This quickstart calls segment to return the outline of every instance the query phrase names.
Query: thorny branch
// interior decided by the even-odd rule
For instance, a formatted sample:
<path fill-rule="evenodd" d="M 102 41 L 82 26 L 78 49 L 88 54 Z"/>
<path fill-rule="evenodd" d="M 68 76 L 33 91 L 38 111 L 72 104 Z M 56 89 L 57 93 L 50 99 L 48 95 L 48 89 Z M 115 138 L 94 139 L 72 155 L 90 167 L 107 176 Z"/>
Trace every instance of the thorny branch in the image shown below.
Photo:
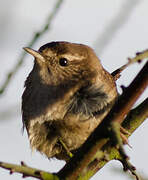
<path fill-rule="evenodd" d="M 142 59 L 144 59 L 148 57 L 148 50 L 144 50 L 143 52 L 137 52 L 135 57 L 133 58 L 128 58 L 128 62 L 124 65 L 117 69 L 111 73 L 114 78 L 115 81 L 120 78 L 122 70 L 123 71 L 124 70 L 130 65 L 136 62 L 139 62 L 140 63 Z"/>
<path fill-rule="evenodd" d="M 56 4 L 55 5 L 55 6 L 52 11 L 48 17 L 46 22 L 45 25 L 44 25 L 42 30 L 36 33 L 35 34 L 31 41 L 28 43 L 27 47 L 32 47 L 43 34 L 49 30 L 52 22 L 58 12 L 63 1 L 64 0 L 57 0 Z M 10 82 L 10 81 L 12 78 L 16 73 L 22 64 L 23 64 L 25 56 L 26 56 L 26 53 L 23 51 L 20 55 L 20 56 L 17 61 L 17 62 L 11 72 L 9 72 L 1 88 L 0 89 L 0 95 L 2 95 Z"/>
<path fill-rule="evenodd" d="M 29 167 L 25 164 L 23 163 L 25 162 L 21 162 L 21 165 L 10 164 L 8 163 L 0 162 L 0 167 L 2 167 L 6 169 L 10 170 L 10 174 L 13 174 L 15 172 L 21 173 L 23 178 L 28 177 L 33 177 L 43 180 L 59 180 L 59 179 L 56 175 L 43 171 L 33 168 Z"/>

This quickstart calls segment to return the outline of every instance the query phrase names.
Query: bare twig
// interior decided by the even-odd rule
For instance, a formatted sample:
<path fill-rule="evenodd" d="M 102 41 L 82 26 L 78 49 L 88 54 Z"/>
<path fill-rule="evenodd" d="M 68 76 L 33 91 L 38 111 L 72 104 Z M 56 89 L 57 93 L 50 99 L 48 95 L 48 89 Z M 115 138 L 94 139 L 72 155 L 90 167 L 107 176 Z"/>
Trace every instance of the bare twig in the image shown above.
<path fill-rule="evenodd" d="M 52 22 L 55 17 L 55 16 L 60 8 L 61 4 L 62 4 L 63 0 L 57 0 L 56 4 L 55 5 L 55 6 L 52 11 L 48 17 L 46 23 L 45 21 L 45 25 L 44 25 L 42 30 L 36 33 L 35 34 L 31 41 L 28 43 L 27 47 L 32 47 L 43 34 L 49 30 Z M 3 94 L 13 76 L 15 75 L 22 64 L 23 64 L 25 56 L 26 56 L 26 53 L 24 52 L 22 52 L 19 57 L 16 64 L 15 65 L 12 70 L 12 71 L 9 72 L 1 88 L 0 89 L 0 95 Z"/>
<path fill-rule="evenodd" d="M 23 178 L 28 177 L 34 177 L 38 179 L 45 180 L 59 180 L 59 179 L 56 175 L 48 173 L 48 172 L 43 171 L 33 168 L 29 167 L 25 164 L 22 162 L 21 161 L 21 165 L 10 164 L 8 163 L 0 162 L 0 167 L 2 167 L 6 169 L 10 170 L 10 174 L 15 173 L 13 172 L 21 173 Z"/>
<path fill-rule="evenodd" d="M 128 62 L 124 65 L 119 68 L 111 73 L 114 78 L 115 81 L 120 78 L 121 75 L 120 75 L 123 70 L 124 70 L 130 65 L 136 62 L 140 63 L 142 58 L 143 59 L 144 59 L 148 57 L 148 50 L 144 50 L 143 52 L 139 52 L 135 54 L 137 55 L 133 58 L 128 58 Z"/>

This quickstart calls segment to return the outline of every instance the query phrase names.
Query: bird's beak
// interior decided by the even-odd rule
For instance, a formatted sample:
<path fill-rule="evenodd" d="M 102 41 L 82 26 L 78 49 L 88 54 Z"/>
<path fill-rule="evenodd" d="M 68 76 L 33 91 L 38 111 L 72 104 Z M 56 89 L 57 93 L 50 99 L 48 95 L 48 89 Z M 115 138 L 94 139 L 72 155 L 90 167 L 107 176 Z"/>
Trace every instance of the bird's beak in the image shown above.
<path fill-rule="evenodd" d="M 28 47 L 24 47 L 23 49 L 30 54 L 35 57 L 36 60 L 40 63 L 45 63 L 45 59 L 41 54 L 40 52 L 32 49 Z"/>

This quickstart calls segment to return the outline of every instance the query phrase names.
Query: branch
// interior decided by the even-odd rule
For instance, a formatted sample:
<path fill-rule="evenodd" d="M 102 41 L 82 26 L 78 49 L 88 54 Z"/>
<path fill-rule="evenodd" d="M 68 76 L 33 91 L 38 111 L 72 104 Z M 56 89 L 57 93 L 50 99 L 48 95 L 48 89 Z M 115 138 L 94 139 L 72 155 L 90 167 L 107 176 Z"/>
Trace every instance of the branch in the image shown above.
<path fill-rule="evenodd" d="M 144 120 L 148 118 L 148 98 L 146 99 L 138 106 L 134 109 L 130 111 L 130 112 L 127 116 L 125 120 L 123 121 L 122 125 L 129 133 L 133 133 L 144 121 Z M 127 135 L 128 138 L 131 135 Z"/>
<path fill-rule="evenodd" d="M 98 155 L 97 157 L 94 161 L 90 163 L 88 167 L 87 166 L 81 175 L 81 178 L 85 179 L 89 179 L 90 178 L 107 163 L 111 160 L 115 159 L 119 159 L 120 157 L 119 153 L 115 147 L 112 147 L 112 143 L 110 139 L 103 147 L 102 145 L 101 151 L 104 152 L 100 157 Z M 124 121 L 123 120 L 122 127 L 124 128 L 130 133 L 126 135 L 127 137 L 127 138 L 143 123 L 146 118 L 148 118 L 148 98 L 145 100 L 138 106 L 134 109 L 130 111 L 130 112 Z"/>
<path fill-rule="evenodd" d="M 35 34 L 31 41 L 28 43 L 27 47 L 32 47 L 43 34 L 49 30 L 52 22 L 60 8 L 61 4 L 62 4 L 63 0 L 57 0 L 57 1 L 55 5 L 55 6 L 52 11 L 48 17 L 46 22 L 45 25 L 44 25 L 42 30 L 36 33 Z M 17 72 L 19 68 L 20 68 L 24 61 L 24 59 L 26 55 L 27 54 L 23 51 L 20 55 L 20 56 L 17 61 L 17 62 L 12 70 L 12 71 L 9 72 L 1 88 L 0 89 L 0 95 L 2 95 L 10 82 L 12 78 Z"/>
<path fill-rule="evenodd" d="M 8 163 L 0 162 L 0 167 L 2 167 L 6 169 L 10 170 L 10 174 L 14 173 L 15 172 L 21 173 L 23 178 L 28 177 L 34 177 L 38 179 L 45 180 L 59 180 L 59 179 L 56 175 L 43 171 L 33 168 L 27 166 L 22 162 L 21 161 L 21 165 L 10 164 Z"/>
<path fill-rule="evenodd" d="M 124 70 L 130 65 L 136 62 L 139 62 L 140 63 L 142 59 L 144 59 L 148 57 L 148 50 L 144 50 L 143 52 L 139 52 L 135 54 L 137 55 L 133 58 L 128 58 L 128 62 L 124 65 L 119 68 L 111 73 L 111 74 L 114 78 L 115 81 L 120 78 L 121 75 L 120 75 L 123 70 Z"/>
<path fill-rule="evenodd" d="M 129 86 L 129 87 L 124 90 L 123 94 L 122 94 L 117 102 L 113 107 L 110 112 L 105 118 L 102 122 L 89 137 L 85 143 L 79 148 L 77 152 L 65 166 L 59 171 L 58 175 L 62 180 L 62 178 L 69 179 L 73 180 L 78 178 L 79 176 L 88 165 L 97 157 L 97 153 L 108 141 L 110 137 L 110 133 L 111 123 L 113 122 L 117 122 L 122 123 L 125 116 L 130 110 L 133 105 L 138 98 L 146 88 L 148 84 L 148 62 L 147 62 L 140 72 Z"/>

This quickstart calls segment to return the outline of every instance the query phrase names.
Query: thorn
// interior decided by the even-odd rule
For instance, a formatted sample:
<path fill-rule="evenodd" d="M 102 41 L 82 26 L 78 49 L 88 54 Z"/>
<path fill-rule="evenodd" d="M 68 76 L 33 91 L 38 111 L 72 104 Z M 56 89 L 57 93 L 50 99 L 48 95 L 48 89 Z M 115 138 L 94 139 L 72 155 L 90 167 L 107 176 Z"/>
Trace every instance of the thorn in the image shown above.
<path fill-rule="evenodd" d="M 131 173 L 136 177 L 136 180 L 140 180 L 140 177 L 134 172 Z"/>
<path fill-rule="evenodd" d="M 129 143 L 127 137 L 123 134 L 122 133 L 120 134 L 122 139 L 123 143 L 124 144 L 128 145 L 131 149 L 132 147 Z"/>
<path fill-rule="evenodd" d="M 140 52 L 137 52 L 136 55 L 137 56 L 143 53 Z"/>
<path fill-rule="evenodd" d="M 21 161 L 21 165 L 26 167 L 27 166 L 25 162 Z"/>
<path fill-rule="evenodd" d="M 133 60 L 131 58 L 127 58 L 129 63 Z"/>
<path fill-rule="evenodd" d="M 11 168 L 10 170 L 10 174 L 11 176 L 14 172 Z"/>
<path fill-rule="evenodd" d="M 136 168 L 137 167 L 133 166 L 131 167 L 134 172 L 136 169 Z"/>
<path fill-rule="evenodd" d="M 132 147 L 129 143 L 125 144 L 129 146 L 128 147 L 132 149 Z"/>
<path fill-rule="evenodd" d="M 131 135 L 131 133 L 129 133 L 126 129 L 121 126 L 120 129 L 120 133 L 123 143 L 124 144 L 128 145 L 131 149 L 132 147 L 129 143 L 128 138 L 124 135 Z"/>
<path fill-rule="evenodd" d="M 131 133 L 126 130 L 126 129 L 121 126 L 120 129 L 121 132 L 126 135 L 127 133 L 127 135 L 131 135 Z"/>
<path fill-rule="evenodd" d="M 23 174 L 22 173 L 22 178 L 24 178 L 29 177 L 27 175 Z"/>
<path fill-rule="evenodd" d="M 120 86 L 123 92 L 125 91 L 126 87 L 123 85 Z"/>
<path fill-rule="evenodd" d="M 35 171 L 34 174 L 40 176 L 41 176 L 41 172 L 39 171 Z"/>
<path fill-rule="evenodd" d="M 140 59 L 136 62 L 141 63 L 143 61 Z"/>
<path fill-rule="evenodd" d="M 125 161 L 128 161 L 130 158 L 129 157 L 125 152 L 122 146 L 119 146 L 119 152 L 122 157 Z"/>
<path fill-rule="evenodd" d="M 136 180 L 140 180 L 140 179 L 136 172 L 136 167 L 131 164 L 128 160 L 123 159 L 119 159 L 119 160 L 122 164 L 123 165 L 123 169 L 124 171 L 128 171 L 129 170 L 133 176 L 134 175 L 136 178 Z"/>

